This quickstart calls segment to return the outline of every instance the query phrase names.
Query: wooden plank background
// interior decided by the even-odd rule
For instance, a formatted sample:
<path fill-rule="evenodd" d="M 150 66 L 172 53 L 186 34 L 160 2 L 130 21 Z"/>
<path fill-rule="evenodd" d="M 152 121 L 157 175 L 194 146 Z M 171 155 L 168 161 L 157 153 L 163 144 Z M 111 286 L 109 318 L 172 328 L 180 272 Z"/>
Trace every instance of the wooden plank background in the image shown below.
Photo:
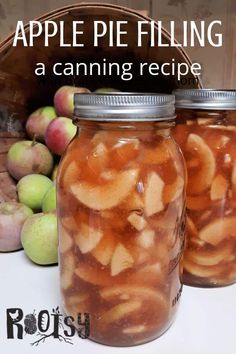
<path fill-rule="evenodd" d="M 206 87 L 236 88 L 236 0 L 197 0 L 193 1 L 189 0 L 98 0 L 95 2 L 117 4 L 140 10 L 147 10 L 152 18 L 163 21 L 168 30 L 168 21 L 175 20 L 177 24 L 177 39 L 181 40 L 182 31 L 181 26 L 183 20 L 204 20 L 208 22 L 214 20 L 222 20 L 223 26 L 224 44 L 222 48 L 214 48 L 210 46 L 204 48 L 187 48 L 186 50 L 193 61 L 201 62 L 203 69 L 203 79 Z M 4 39 L 8 34 L 14 31 L 16 25 L 16 21 L 20 19 L 26 22 L 47 12 L 66 5 L 78 3 L 83 1 L 63 0 L 39 0 L 35 1 L 29 0 L 0 0 L 0 40 Z M 88 0 L 85 2 L 94 2 L 93 0 Z"/>

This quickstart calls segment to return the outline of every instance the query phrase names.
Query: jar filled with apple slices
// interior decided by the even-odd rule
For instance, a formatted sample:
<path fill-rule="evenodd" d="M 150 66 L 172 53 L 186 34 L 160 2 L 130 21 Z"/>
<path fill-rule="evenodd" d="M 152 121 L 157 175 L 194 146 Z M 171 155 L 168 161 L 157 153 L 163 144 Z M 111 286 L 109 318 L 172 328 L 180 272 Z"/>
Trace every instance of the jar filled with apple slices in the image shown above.
<path fill-rule="evenodd" d="M 236 281 L 236 91 L 225 90 L 177 90 L 173 92 L 176 96 L 177 118 L 177 124 L 173 131 L 173 135 L 183 151 L 187 166 L 188 175 L 187 196 L 187 245 L 184 256 L 184 283 L 195 286 L 210 287 L 229 285 Z"/>
<path fill-rule="evenodd" d="M 67 314 L 76 318 L 80 314 L 88 313 L 90 317 L 90 339 L 104 344 L 116 346 L 130 346 L 144 343 L 156 338 L 166 331 L 173 321 L 178 305 L 182 289 L 181 278 L 181 262 L 184 244 L 185 206 L 185 191 L 186 173 L 183 158 L 179 148 L 170 135 L 170 130 L 174 123 L 174 96 L 157 94 L 142 94 L 113 93 L 109 94 L 75 94 L 75 123 L 79 128 L 78 133 L 69 146 L 59 168 L 57 184 L 61 288 L 64 307 Z"/>

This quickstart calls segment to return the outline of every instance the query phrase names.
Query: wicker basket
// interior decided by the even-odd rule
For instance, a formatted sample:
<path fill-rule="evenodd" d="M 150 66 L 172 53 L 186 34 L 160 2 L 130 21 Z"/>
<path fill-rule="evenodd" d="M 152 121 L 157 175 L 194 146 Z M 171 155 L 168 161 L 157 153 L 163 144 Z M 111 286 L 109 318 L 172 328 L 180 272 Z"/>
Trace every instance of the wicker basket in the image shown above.
<path fill-rule="evenodd" d="M 181 48 L 175 47 L 150 48 L 148 38 L 142 48 L 138 48 L 132 35 L 137 27 L 137 20 L 151 20 L 142 14 L 123 7 L 103 4 L 84 3 L 61 8 L 41 17 L 38 21 L 52 20 L 58 22 L 65 21 L 65 39 L 71 38 L 71 21 L 76 20 L 81 20 L 90 25 L 85 31 L 85 35 L 83 39 L 85 46 L 81 48 L 68 47 L 64 48 L 59 48 L 59 36 L 53 38 L 49 47 L 43 47 L 43 39 L 39 37 L 33 47 L 23 47 L 21 43 L 16 47 L 12 47 L 14 34 L 5 39 L 0 45 L 0 106 L 6 110 L 5 119 L 9 114 L 9 119 L 14 118 L 14 124 L 0 124 L 0 201 L 12 199 L 16 199 L 15 183 L 6 172 L 6 154 L 11 144 L 20 139 L 24 138 L 24 132 L 22 128 L 29 112 L 43 105 L 51 105 L 53 101 L 53 96 L 57 88 L 64 84 L 85 86 L 92 90 L 101 87 L 115 87 L 125 91 L 170 92 L 176 87 L 175 81 L 167 76 L 145 77 L 136 76 L 130 81 L 124 81 L 117 77 L 100 77 L 96 78 L 87 76 L 74 77 L 56 76 L 52 74 L 52 66 L 57 62 L 89 62 L 93 61 L 100 62 L 105 58 L 110 61 L 121 62 L 134 62 L 134 67 L 140 62 L 156 62 L 160 64 L 169 61 L 174 57 L 176 61 L 185 62 L 190 65 L 191 61 Z M 111 21 L 124 20 L 128 21 L 126 42 L 128 43 L 128 47 L 116 49 L 107 46 L 107 38 L 103 40 L 99 48 L 93 48 L 91 20 Z M 38 61 L 46 64 L 47 76 L 36 76 L 34 71 Z M 163 42 L 170 43 L 170 36 L 168 32 L 162 29 Z M 1 71 L 5 76 L 5 85 L 1 85 Z M 190 87 L 197 87 L 197 83 L 192 80 Z M 6 83 L 11 83 L 11 89 L 6 90 Z M 7 97 L 1 98 L 4 91 Z M 195 79 L 191 75 L 186 79 Z M 24 28 L 29 29 L 28 24 Z M 15 124 L 18 119 L 19 124 Z"/>

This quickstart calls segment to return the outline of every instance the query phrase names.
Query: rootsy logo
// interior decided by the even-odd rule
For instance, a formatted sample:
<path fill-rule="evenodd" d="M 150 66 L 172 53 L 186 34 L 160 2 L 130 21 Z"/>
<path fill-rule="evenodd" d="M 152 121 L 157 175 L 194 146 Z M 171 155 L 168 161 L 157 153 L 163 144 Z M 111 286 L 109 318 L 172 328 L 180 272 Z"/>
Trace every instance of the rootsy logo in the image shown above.
<path fill-rule="evenodd" d="M 28 314 L 24 314 L 23 310 L 19 308 L 11 308 L 6 310 L 7 334 L 7 338 L 21 340 L 28 336 L 32 336 L 32 340 L 30 344 L 33 346 L 37 346 L 42 343 L 45 343 L 49 338 L 70 344 L 73 344 L 73 338 L 77 336 L 83 339 L 89 338 L 90 332 L 90 318 L 88 313 L 78 313 L 77 317 L 75 318 L 71 316 L 64 316 L 60 311 L 59 307 L 57 307 L 52 309 L 52 311 L 42 310 L 38 312 L 34 311 Z"/>

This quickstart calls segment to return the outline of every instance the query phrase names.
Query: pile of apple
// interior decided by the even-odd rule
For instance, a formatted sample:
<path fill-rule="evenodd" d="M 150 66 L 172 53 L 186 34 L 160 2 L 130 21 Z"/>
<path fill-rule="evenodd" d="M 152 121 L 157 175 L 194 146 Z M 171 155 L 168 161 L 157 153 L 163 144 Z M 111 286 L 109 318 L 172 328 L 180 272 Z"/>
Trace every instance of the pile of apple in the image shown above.
<path fill-rule="evenodd" d="M 80 92 L 90 92 L 88 89 L 80 87 L 63 86 L 55 93 L 54 100 L 54 107 L 49 106 L 40 108 L 31 114 L 26 123 L 26 131 L 28 135 L 28 140 L 21 141 L 13 144 L 8 152 L 7 159 L 7 166 L 9 174 L 17 181 L 18 202 L 5 202 L 0 204 L 0 252 L 7 252 L 19 250 L 23 247 L 26 254 L 33 262 L 42 265 L 47 265 L 57 263 L 58 257 L 57 247 L 58 247 L 56 210 L 56 191 L 54 181 L 56 176 L 57 164 L 60 157 L 65 151 L 67 146 L 76 133 L 77 129 L 72 120 L 73 112 L 74 108 L 73 99 L 74 94 Z"/>

